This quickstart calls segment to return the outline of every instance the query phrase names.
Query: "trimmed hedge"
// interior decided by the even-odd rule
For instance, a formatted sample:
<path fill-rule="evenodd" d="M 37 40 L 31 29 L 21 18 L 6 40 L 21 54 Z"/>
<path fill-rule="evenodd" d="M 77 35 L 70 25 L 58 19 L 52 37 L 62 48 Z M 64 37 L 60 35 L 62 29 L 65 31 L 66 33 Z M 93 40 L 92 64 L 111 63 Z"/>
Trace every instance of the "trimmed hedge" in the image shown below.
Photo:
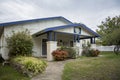
<path fill-rule="evenodd" d="M 47 63 L 43 60 L 36 58 L 32 57 L 18 56 L 14 58 L 11 60 L 11 61 L 14 67 L 20 72 L 30 77 L 31 77 L 39 73 L 41 73 L 46 69 L 47 65 Z"/>

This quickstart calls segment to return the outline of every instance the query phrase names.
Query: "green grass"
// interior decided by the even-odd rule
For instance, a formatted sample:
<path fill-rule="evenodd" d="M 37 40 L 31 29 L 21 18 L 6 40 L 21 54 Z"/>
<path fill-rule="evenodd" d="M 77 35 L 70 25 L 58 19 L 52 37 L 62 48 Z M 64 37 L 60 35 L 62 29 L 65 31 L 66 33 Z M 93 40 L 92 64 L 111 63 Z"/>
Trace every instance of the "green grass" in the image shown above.
<path fill-rule="evenodd" d="M 81 57 L 77 59 L 74 61 L 69 62 L 65 65 L 62 77 L 63 80 L 120 80 L 120 55 L 118 55 L 118 56 L 111 52 L 101 52 L 101 56 L 99 57 Z"/>
<path fill-rule="evenodd" d="M 13 67 L 8 66 L 4 65 L 6 66 L 2 66 L 0 63 L 0 80 L 31 80 L 29 78 L 24 76 L 12 68 Z"/>

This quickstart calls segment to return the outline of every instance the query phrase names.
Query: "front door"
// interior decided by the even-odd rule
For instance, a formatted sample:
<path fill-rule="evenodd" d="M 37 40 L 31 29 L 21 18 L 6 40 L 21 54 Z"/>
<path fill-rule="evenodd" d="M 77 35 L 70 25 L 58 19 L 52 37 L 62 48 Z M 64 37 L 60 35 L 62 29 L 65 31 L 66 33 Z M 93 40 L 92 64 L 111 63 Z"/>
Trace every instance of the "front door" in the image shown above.
<path fill-rule="evenodd" d="M 47 40 L 48 39 L 42 39 L 42 55 L 45 56 L 47 55 L 47 42 L 46 44 Z"/>

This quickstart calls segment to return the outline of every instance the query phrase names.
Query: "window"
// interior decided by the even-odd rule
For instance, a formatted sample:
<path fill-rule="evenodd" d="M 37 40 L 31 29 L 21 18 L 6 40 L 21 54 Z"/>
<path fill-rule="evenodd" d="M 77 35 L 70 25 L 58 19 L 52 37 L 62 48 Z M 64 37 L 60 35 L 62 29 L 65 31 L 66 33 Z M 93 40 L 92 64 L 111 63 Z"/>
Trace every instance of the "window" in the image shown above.
<path fill-rule="evenodd" d="M 81 28 L 77 27 L 75 27 L 75 33 L 80 34 L 81 34 Z"/>

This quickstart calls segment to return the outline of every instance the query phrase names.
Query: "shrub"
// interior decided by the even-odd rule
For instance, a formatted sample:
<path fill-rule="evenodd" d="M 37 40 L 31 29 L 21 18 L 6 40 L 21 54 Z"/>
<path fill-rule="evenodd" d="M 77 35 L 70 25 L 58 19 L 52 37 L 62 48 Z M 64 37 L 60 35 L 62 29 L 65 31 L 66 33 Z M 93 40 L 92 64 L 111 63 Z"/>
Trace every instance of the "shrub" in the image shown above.
<path fill-rule="evenodd" d="M 97 57 L 99 55 L 100 51 L 96 49 L 97 50 L 93 49 L 91 49 L 85 50 L 85 48 L 82 52 L 83 55 L 89 57 Z"/>
<path fill-rule="evenodd" d="M 9 55 L 13 56 L 20 55 L 31 55 L 32 54 L 32 50 L 33 46 L 32 38 L 29 31 L 27 30 L 19 32 L 15 33 L 14 31 L 11 37 L 7 37 L 6 39 L 9 51 Z"/>
<path fill-rule="evenodd" d="M 69 47 L 61 47 L 60 50 L 64 50 L 64 51 L 68 52 L 68 56 L 66 57 L 71 58 L 76 58 L 76 52 L 73 48 Z"/>
<path fill-rule="evenodd" d="M 20 72 L 27 75 L 27 76 L 31 77 L 39 73 L 41 73 L 46 69 L 47 65 L 48 64 L 44 61 L 37 58 L 31 57 L 20 56 L 13 58 L 12 61 L 13 66 Z"/>
<path fill-rule="evenodd" d="M 97 50 L 93 50 L 92 56 L 95 57 L 99 55 L 100 51 L 96 49 Z"/>
<path fill-rule="evenodd" d="M 83 49 L 82 51 L 82 55 L 85 56 L 90 56 L 90 50 L 86 49 Z"/>
<path fill-rule="evenodd" d="M 67 58 L 68 53 L 66 51 L 62 50 L 56 50 L 52 52 L 52 54 L 55 60 L 60 61 L 65 59 L 66 58 Z"/>
<path fill-rule="evenodd" d="M 96 49 L 91 49 L 91 46 L 88 42 L 87 45 L 83 44 L 83 49 L 82 54 L 83 56 L 92 57 L 97 57 L 99 55 L 100 51 Z"/>

